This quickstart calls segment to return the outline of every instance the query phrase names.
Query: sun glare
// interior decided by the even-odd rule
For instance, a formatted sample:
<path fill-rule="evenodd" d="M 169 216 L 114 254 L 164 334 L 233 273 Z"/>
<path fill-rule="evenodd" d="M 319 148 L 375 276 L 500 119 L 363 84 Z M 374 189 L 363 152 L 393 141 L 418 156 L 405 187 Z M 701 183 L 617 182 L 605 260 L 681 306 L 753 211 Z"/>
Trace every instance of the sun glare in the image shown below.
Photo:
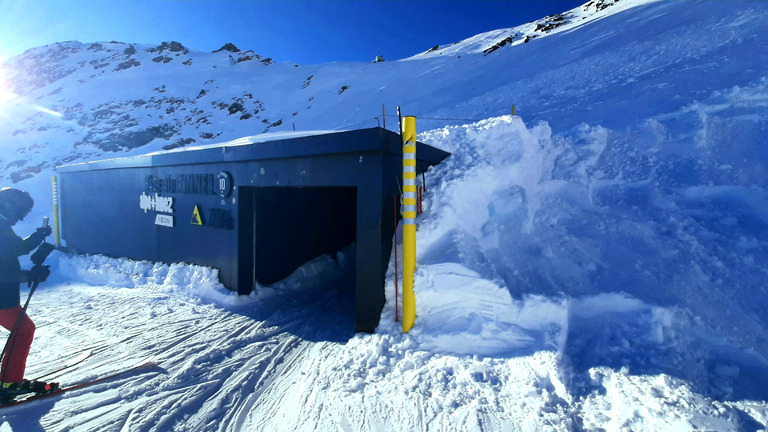
<path fill-rule="evenodd" d="M 2 70 L 0 70 L 0 107 L 12 101 L 12 100 L 16 99 L 17 95 L 12 92 L 10 88 L 10 83 L 4 74 Z"/>
<path fill-rule="evenodd" d="M 1 69 L 0 71 L 0 117 L 7 120 L 10 116 L 11 106 L 12 103 L 17 103 L 22 102 L 22 105 L 56 117 L 61 117 L 64 116 L 60 113 L 47 108 L 25 102 L 25 100 L 13 92 L 11 89 L 10 81 Z"/>

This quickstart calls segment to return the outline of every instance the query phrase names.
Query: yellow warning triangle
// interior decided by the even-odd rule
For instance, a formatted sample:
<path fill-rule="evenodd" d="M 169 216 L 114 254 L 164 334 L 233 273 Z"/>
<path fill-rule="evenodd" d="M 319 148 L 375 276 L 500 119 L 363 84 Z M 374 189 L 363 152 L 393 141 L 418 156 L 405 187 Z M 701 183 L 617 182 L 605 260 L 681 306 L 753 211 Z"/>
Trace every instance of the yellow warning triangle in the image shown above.
<path fill-rule="evenodd" d="M 193 214 L 190 223 L 194 225 L 203 225 L 200 214 L 198 208 L 197 204 L 194 208 Z"/>

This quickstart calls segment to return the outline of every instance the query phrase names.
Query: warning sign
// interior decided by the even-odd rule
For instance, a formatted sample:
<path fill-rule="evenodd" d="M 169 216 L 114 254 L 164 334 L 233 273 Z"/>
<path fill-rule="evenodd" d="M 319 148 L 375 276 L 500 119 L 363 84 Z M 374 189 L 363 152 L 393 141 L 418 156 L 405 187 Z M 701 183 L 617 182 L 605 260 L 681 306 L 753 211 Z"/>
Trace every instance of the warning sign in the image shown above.
<path fill-rule="evenodd" d="M 199 210 L 197 204 L 194 208 L 193 214 L 190 223 L 194 225 L 203 225 Z"/>

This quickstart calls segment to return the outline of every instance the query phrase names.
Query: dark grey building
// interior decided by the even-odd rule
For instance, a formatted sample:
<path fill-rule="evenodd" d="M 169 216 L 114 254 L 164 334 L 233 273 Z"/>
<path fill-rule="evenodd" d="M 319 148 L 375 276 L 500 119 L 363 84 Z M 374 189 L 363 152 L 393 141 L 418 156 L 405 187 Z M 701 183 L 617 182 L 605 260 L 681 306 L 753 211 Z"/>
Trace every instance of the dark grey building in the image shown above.
<path fill-rule="evenodd" d="M 395 214 L 399 214 L 399 199 L 402 174 L 402 147 L 400 136 L 380 127 L 361 130 L 299 135 L 285 134 L 247 138 L 222 144 L 70 165 L 58 166 L 62 235 L 69 249 L 79 252 L 162 262 L 186 262 L 218 268 L 221 282 L 228 288 L 245 295 L 251 292 L 256 280 L 262 285 L 269 285 L 286 277 L 302 264 L 324 253 L 331 254 L 354 242 L 356 254 L 355 314 L 357 331 L 372 332 L 377 327 L 384 300 L 384 277 L 391 251 Z M 450 154 L 417 142 L 417 172 L 421 173 Z"/>

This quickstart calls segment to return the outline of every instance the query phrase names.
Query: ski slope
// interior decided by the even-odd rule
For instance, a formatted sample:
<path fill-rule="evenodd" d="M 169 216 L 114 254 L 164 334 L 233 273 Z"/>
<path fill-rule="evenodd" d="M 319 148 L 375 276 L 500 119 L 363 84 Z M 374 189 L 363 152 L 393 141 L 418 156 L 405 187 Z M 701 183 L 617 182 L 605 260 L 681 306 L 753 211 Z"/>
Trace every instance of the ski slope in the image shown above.
<path fill-rule="evenodd" d="M 768 364 L 753 344 L 764 335 L 764 322 L 754 329 L 733 318 L 740 332 L 723 331 L 723 311 L 700 299 L 677 299 L 672 306 L 653 301 L 659 294 L 602 288 L 599 280 L 581 282 L 583 292 L 570 294 L 512 287 L 500 275 L 517 252 L 511 243 L 530 249 L 553 218 L 592 209 L 586 197 L 578 197 L 579 175 L 563 180 L 539 178 L 555 153 L 569 148 L 554 143 L 545 124 L 528 130 L 520 118 L 502 117 L 463 127 L 448 128 L 427 136 L 454 151 L 453 157 L 434 170 L 418 232 L 417 325 L 405 336 L 394 319 L 394 258 L 387 279 L 388 300 L 376 335 L 352 334 L 352 308 L 341 308 L 348 250 L 309 262 L 281 284 L 243 298 L 224 290 L 212 269 L 177 264 L 169 265 L 107 258 L 54 256 L 55 277 L 36 293 L 30 313 L 40 326 L 31 357 L 30 375 L 84 350 L 94 351 L 90 359 L 58 377 L 63 382 L 75 382 L 104 374 L 152 354 L 158 366 L 29 406 L 7 408 L 2 413 L 10 430 L 88 430 L 540 430 L 740 430 L 765 427 L 768 421 L 768 395 L 761 383 L 768 379 Z M 544 275 L 573 278 L 574 255 L 586 269 L 600 265 L 578 254 L 549 251 Z M 593 237 L 564 224 L 560 247 L 567 251 L 571 244 L 609 243 L 616 238 Z M 621 182 L 606 187 L 635 189 L 635 184 Z M 581 164 L 595 164 L 597 159 L 587 152 Z"/>
<path fill-rule="evenodd" d="M 12 112 L 18 123 L 0 128 L 7 181 L 18 169 L 37 165 L 41 170 L 13 185 L 32 191 L 38 205 L 16 233 L 29 234 L 49 210 L 51 165 L 62 158 L 102 158 L 156 151 L 182 137 L 195 137 L 192 147 L 252 136 L 269 126 L 258 119 L 259 129 L 197 100 L 203 74 L 220 88 L 201 97 L 208 105 L 250 92 L 266 107 L 269 125 L 289 115 L 300 128 L 331 130 L 375 125 L 382 106 L 402 105 L 406 114 L 418 114 L 419 140 L 451 152 L 451 157 L 428 172 L 424 214 L 417 219 L 416 326 L 405 336 L 395 320 L 394 253 L 386 277 L 387 299 L 376 334 L 351 334 L 351 308 L 343 308 L 348 250 L 310 262 L 276 287 L 259 287 L 249 298 L 232 295 L 218 283 L 215 270 L 183 264 L 148 263 L 94 256 L 51 256 L 55 274 L 37 290 L 29 311 L 38 328 L 28 367 L 30 377 L 89 350 L 91 357 L 56 378 L 69 384 L 106 374 L 152 354 L 158 365 L 85 389 L 22 406 L 0 408 L 0 431 L 42 430 L 121 431 L 181 430 L 560 431 L 756 431 L 768 429 L 768 289 L 764 283 L 768 267 L 768 205 L 765 140 L 768 135 L 767 3 L 759 2 L 632 1 L 598 11 L 595 3 L 568 13 L 569 23 L 531 40 L 484 51 L 521 28 L 500 30 L 400 61 L 375 64 L 288 65 L 241 62 L 225 70 L 227 54 L 191 53 L 193 73 L 173 61 L 112 73 L 106 68 L 76 69 L 66 78 L 27 93 L 27 102 L 75 109 L 67 125 L 44 113 Z M 183 125 L 169 138 L 158 137 L 144 146 L 112 152 L 80 141 L 88 128 L 74 127 L 82 114 L 104 131 L 92 140 L 114 133 L 112 120 L 127 115 L 153 126 L 147 114 L 183 121 L 182 108 L 210 118 L 211 124 Z M 156 100 L 157 108 L 126 103 L 161 87 L 181 103 Z M 70 43 L 80 62 L 106 53 Z M 286 121 L 266 132 L 291 133 L 293 125 Z M 92 114 L 112 104 L 99 123 Z M 15 58 L 14 68 L 37 51 Z M 515 103 L 517 116 L 505 115 Z M 209 141 L 201 133 L 220 134 Z"/>

